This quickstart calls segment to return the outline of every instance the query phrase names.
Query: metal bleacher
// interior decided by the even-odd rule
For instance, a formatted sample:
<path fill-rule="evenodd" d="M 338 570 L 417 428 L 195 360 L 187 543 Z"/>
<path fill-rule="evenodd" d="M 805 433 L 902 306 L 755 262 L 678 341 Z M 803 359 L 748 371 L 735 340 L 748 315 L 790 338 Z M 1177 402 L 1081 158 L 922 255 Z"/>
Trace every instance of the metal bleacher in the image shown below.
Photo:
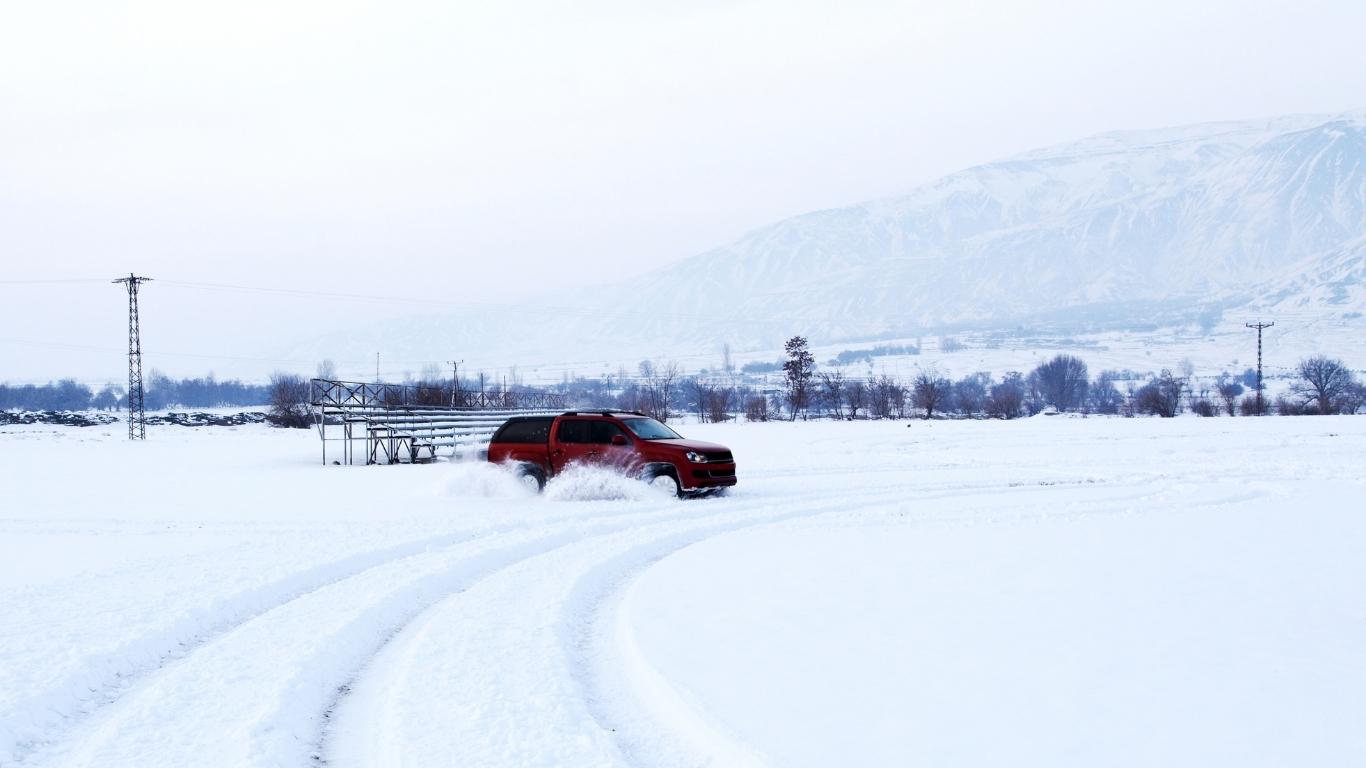
<path fill-rule="evenodd" d="M 311 401 L 322 445 L 324 465 L 328 462 L 328 443 L 341 443 L 341 457 L 333 463 L 356 464 L 358 456 L 367 464 L 424 463 L 436 460 L 440 451 L 449 458 L 470 457 L 485 449 L 494 431 L 510 416 L 552 414 L 564 411 L 564 396 L 552 393 L 506 391 L 494 393 L 470 392 L 414 385 L 361 383 L 315 379 L 311 380 Z"/>

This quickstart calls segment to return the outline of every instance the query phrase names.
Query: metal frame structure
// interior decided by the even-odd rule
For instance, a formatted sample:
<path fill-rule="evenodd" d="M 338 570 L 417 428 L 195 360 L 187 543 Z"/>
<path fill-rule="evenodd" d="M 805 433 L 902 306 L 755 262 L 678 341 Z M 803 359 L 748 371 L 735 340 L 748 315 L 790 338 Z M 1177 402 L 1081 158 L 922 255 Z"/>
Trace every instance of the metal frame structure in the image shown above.
<path fill-rule="evenodd" d="M 138 305 L 138 291 L 141 283 L 150 281 L 152 278 L 140 277 L 131 273 L 128 277 L 111 281 L 124 284 L 129 295 L 129 345 L 128 349 L 129 365 L 127 400 L 129 413 L 128 422 L 128 439 L 145 439 L 145 426 L 144 391 L 142 371 L 142 353 L 140 341 L 140 329 Z"/>
<path fill-rule="evenodd" d="M 1255 323 L 1245 323 L 1245 327 L 1257 330 L 1257 368 L 1256 391 L 1256 407 L 1258 416 L 1265 415 L 1265 407 L 1263 399 L 1263 351 L 1262 336 L 1264 330 L 1273 327 L 1276 323 L 1259 321 Z"/>
<path fill-rule="evenodd" d="M 479 449 L 509 416 L 565 411 L 565 395 L 531 391 L 492 393 L 455 391 L 451 388 L 414 385 L 334 381 L 314 378 L 310 383 L 310 399 L 322 446 L 323 464 L 327 463 L 328 442 L 341 442 L 342 455 L 337 464 L 356 464 L 358 442 L 365 464 L 423 463 L 435 459 L 438 448 L 449 448 L 452 456 Z M 328 427 L 342 427 L 340 436 L 329 437 Z"/>

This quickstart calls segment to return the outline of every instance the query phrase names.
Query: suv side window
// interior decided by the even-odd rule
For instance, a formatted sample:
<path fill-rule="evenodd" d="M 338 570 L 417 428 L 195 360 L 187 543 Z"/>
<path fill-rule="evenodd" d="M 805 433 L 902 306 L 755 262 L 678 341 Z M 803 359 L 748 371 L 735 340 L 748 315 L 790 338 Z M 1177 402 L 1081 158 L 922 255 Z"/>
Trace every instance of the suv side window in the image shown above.
<path fill-rule="evenodd" d="M 550 423 L 550 419 L 537 419 L 533 418 L 520 421 L 509 421 L 492 437 L 491 442 L 532 444 L 548 442 Z"/>
<path fill-rule="evenodd" d="M 558 429 L 558 441 L 564 443 L 590 443 L 590 422 L 586 420 L 578 420 L 563 420 Z"/>
<path fill-rule="evenodd" d="M 609 421 L 593 421 L 591 424 L 591 442 L 595 444 L 610 444 L 614 436 L 619 435 L 625 435 L 624 431 L 614 423 Z"/>

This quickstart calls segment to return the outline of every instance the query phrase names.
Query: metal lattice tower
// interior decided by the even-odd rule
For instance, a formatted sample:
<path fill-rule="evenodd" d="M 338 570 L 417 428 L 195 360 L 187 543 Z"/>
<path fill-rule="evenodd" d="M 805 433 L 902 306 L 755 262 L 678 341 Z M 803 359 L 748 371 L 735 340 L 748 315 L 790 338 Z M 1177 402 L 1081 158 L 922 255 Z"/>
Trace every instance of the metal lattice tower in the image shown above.
<path fill-rule="evenodd" d="M 1245 323 L 1245 327 L 1257 330 L 1257 369 L 1256 392 L 1257 415 L 1263 415 L 1264 411 L 1263 396 L 1263 353 L 1262 334 L 1263 330 L 1274 326 L 1274 322 L 1264 323 L 1260 321 L 1256 323 Z"/>
<path fill-rule="evenodd" d="M 128 421 L 128 439 L 145 439 L 144 391 L 142 373 L 142 357 L 137 296 L 139 285 L 152 279 L 131 274 L 127 277 L 117 279 L 111 282 L 125 284 L 129 298 L 129 379 L 127 396 L 129 416 Z"/>

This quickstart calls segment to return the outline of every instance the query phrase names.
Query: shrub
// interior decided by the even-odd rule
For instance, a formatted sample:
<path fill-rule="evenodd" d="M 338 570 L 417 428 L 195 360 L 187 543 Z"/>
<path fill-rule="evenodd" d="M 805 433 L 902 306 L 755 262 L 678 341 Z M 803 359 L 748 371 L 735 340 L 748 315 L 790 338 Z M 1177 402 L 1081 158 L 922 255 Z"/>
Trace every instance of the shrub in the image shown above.
<path fill-rule="evenodd" d="M 1295 416 L 1316 413 L 1317 410 L 1310 408 L 1303 404 L 1296 402 L 1285 397 L 1278 397 L 1274 404 L 1275 411 L 1278 415 L 1285 416 Z"/>
<path fill-rule="evenodd" d="M 1184 381 L 1174 376 L 1170 370 L 1164 369 L 1159 376 L 1151 380 L 1134 393 L 1134 406 L 1141 413 L 1168 418 L 1173 417 L 1180 412 L 1180 398 L 1185 385 Z"/>
<path fill-rule="evenodd" d="M 1267 414 L 1270 405 L 1263 399 L 1260 403 L 1255 393 L 1246 396 L 1240 401 L 1239 410 L 1243 416 L 1255 416 Z"/>
<path fill-rule="evenodd" d="M 307 380 L 298 375 L 277 372 L 271 376 L 268 394 L 270 407 L 267 417 L 268 421 L 276 426 L 294 428 L 306 428 L 312 425 L 312 412 L 309 404 L 310 386 Z"/>
<path fill-rule="evenodd" d="M 746 398 L 744 405 L 745 414 L 747 421 L 768 421 L 770 416 L 767 398 L 762 395 L 756 395 Z"/>

